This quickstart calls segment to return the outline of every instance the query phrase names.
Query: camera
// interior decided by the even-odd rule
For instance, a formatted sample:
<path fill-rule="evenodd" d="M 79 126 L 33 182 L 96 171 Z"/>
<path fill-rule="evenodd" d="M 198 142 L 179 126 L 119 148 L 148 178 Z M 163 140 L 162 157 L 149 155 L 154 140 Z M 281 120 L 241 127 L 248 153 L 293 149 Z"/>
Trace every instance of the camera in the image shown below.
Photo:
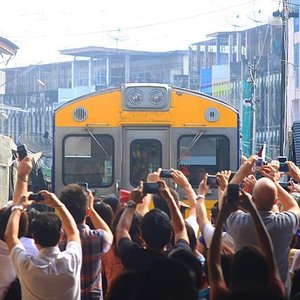
<path fill-rule="evenodd" d="M 34 200 L 36 202 L 43 201 L 44 199 L 43 195 L 38 193 L 33 193 L 29 195 L 28 199 L 30 200 Z"/>
<path fill-rule="evenodd" d="M 278 156 L 279 166 L 279 172 L 288 172 L 289 170 L 287 163 L 286 165 L 287 157 L 285 156 Z"/>
<path fill-rule="evenodd" d="M 86 191 L 88 188 L 88 183 L 86 182 L 77 182 L 77 184 L 84 188 Z"/>
<path fill-rule="evenodd" d="M 172 178 L 173 176 L 171 174 L 171 170 L 167 169 L 162 169 L 160 173 L 160 177 L 163 178 Z"/>
<path fill-rule="evenodd" d="M 25 144 L 23 145 L 21 145 L 17 147 L 17 151 L 18 155 L 20 161 L 26 157 L 27 155 L 27 149 Z"/>
<path fill-rule="evenodd" d="M 143 185 L 143 193 L 146 194 L 158 194 L 159 192 L 160 184 L 157 182 L 144 182 Z"/>
<path fill-rule="evenodd" d="M 216 188 L 218 187 L 218 183 L 217 180 L 216 175 L 207 175 L 207 183 L 210 187 L 211 188 Z"/>
<path fill-rule="evenodd" d="M 240 188 L 238 184 L 228 184 L 227 191 L 228 199 L 228 203 L 236 203 L 238 201 L 239 195 L 239 188 Z"/>

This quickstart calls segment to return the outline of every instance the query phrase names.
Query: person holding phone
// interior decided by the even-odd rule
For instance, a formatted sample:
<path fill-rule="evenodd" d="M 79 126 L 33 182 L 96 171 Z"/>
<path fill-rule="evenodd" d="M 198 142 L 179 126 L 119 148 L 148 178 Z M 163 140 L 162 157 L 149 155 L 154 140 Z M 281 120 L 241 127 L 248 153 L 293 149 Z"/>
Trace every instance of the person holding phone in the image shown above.
<path fill-rule="evenodd" d="M 171 221 L 167 214 L 158 209 L 153 209 L 144 215 L 141 225 L 142 238 L 145 240 L 145 247 L 143 247 L 139 244 L 132 241 L 129 232 L 132 221 L 134 211 L 138 203 L 141 203 L 145 195 L 143 192 L 143 182 L 140 182 L 140 186 L 131 192 L 130 199 L 125 206 L 125 209 L 116 228 L 116 240 L 118 253 L 125 268 L 126 269 L 137 271 L 142 271 L 158 259 L 162 258 L 166 253 L 171 237 L 174 231 L 175 246 L 191 251 L 189 241 L 183 217 L 165 181 L 159 180 L 158 182 L 160 186 L 159 191 L 160 194 L 167 203 L 170 211 Z"/>
<path fill-rule="evenodd" d="M 289 275 L 289 258 L 290 244 L 293 237 L 297 233 L 299 214 L 299 206 L 293 197 L 281 187 L 277 180 L 278 178 L 278 170 L 271 165 L 263 165 L 260 172 L 264 176 L 255 183 L 252 194 L 252 200 L 261 218 L 267 229 L 273 243 L 276 261 L 282 281 L 284 282 L 287 294 L 290 286 Z M 232 236 L 236 248 L 239 249 L 245 245 L 257 245 L 257 241 L 255 233 L 255 228 L 250 214 L 241 210 L 237 210 L 230 215 L 227 220 L 226 225 L 227 232 Z M 240 184 L 244 178 L 253 173 L 257 158 L 256 156 L 252 156 L 241 166 L 231 181 L 233 183 Z M 279 212 L 275 212 L 274 209 L 280 199 L 284 211 Z"/>
<path fill-rule="evenodd" d="M 275 257 L 271 240 L 267 230 L 256 208 L 251 199 L 251 195 L 239 190 L 239 185 L 235 184 L 229 184 L 227 190 L 224 194 L 222 207 L 219 213 L 214 233 L 209 251 L 208 268 L 210 287 L 210 299 L 213 300 L 221 296 L 225 297 L 230 295 L 235 299 L 243 299 L 251 294 L 252 300 L 265 295 L 267 299 L 284 299 L 284 287 L 279 274 L 277 265 L 275 261 Z M 223 276 L 221 265 L 221 238 L 224 225 L 228 217 L 238 209 L 239 208 L 249 213 L 253 223 L 256 237 L 258 242 L 258 248 L 247 245 L 235 253 L 232 259 L 231 274 L 231 285 L 227 286 Z"/>
<path fill-rule="evenodd" d="M 5 238 L 10 254 L 11 259 L 21 284 L 22 294 L 22 299 L 26 300 L 43 299 L 59 299 L 80 300 L 80 272 L 82 260 L 82 256 L 80 236 L 73 218 L 61 201 L 53 194 L 46 191 L 40 191 L 45 199 L 44 203 L 55 210 L 55 212 L 47 212 L 38 214 L 31 223 L 31 227 L 32 235 L 39 251 L 39 255 L 37 256 L 27 253 L 18 236 L 19 230 L 19 222 L 25 210 L 33 202 L 28 200 L 28 196 L 22 195 L 11 209 L 12 211 L 5 232 Z M 61 252 L 58 247 L 63 227 L 67 237 L 67 245 L 66 250 Z"/>

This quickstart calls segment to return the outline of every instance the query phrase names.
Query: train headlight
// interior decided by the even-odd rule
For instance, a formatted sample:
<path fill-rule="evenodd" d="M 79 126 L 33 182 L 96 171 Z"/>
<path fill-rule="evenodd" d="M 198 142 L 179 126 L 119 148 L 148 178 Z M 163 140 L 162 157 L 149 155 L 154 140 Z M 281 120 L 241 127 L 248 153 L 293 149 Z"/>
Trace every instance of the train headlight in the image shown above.
<path fill-rule="evenodd" d="M 164 98 L 164 94 L 161 90 L 155 89 L 151 91 L 149 95 L 149 99 L 152 104 L 157 105 L 163 102 L 165 97 Z"/>
<path fill-rule="evenodd" d="M 137 105 L 141 103 L 143 100 L 143 93 L 138 89 L 134 89 L 129 92 L 128 97 L 129 102 L 133 104 L 133 105 Z"/>

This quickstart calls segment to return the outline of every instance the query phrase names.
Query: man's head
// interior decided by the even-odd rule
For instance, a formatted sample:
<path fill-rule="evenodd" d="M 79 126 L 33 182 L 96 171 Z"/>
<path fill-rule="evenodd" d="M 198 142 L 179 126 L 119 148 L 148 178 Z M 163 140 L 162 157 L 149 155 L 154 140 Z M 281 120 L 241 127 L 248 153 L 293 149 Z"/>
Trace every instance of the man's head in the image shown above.
<path fill-rule="evenodd" d="M 162 250 L 168 243 L 171 237 L 172 233 L 172 227 L 170 219 L 168 215 L 162 211 L 158 209 L 153 209 L 148 212 L 143 218 L 141 224 L 142 236 L 148 246 L 155 249 Z"/>
<path fill-rule="evenodd" d="M 231 272 L 231 285 L 233 291 L 244 289 L 250 289 L 255 287 L 259 287 L 268 286 L 269 280 L 269 270 L 268 265 L 265 259 L 260 252 L 259 249 L 254 246 L 246 246 L 241 249 L 235 253 L 232 261 Z"/>
<path fill-rule="evenodd" d="M 31 223 L 31 229 L 32 235 L 36 243 L 43 248 L 46 247 L 52 247 L 57 245 L 60 239 L 61 235 L 61 229 L 62 223 L 58 216 L 53 212 L 42 212 L 33 219 Z"/>
<path fill-rule="evenodd" d="M 69 184 L 62 190 L 60 195 L 60 199 L 65 205 L 73 217 L 76 223 L 76 224 L 80 224 L 84 222 L 86 216 L 88 205 L 88 196 L 84 189 L 80 186 L 77 184 Z"/>
<path fill-rule="evenodd" d="M 273 205 L 276 204 L 277 200 L 277 190 L 276 186 L 273 181 L 265 177 L 263 177 L 256 182 L 253 189 L 252 196 L 253 201 L 256 206 L 257 209 L 261 211 L 268 211 L 272 210 Z"/>

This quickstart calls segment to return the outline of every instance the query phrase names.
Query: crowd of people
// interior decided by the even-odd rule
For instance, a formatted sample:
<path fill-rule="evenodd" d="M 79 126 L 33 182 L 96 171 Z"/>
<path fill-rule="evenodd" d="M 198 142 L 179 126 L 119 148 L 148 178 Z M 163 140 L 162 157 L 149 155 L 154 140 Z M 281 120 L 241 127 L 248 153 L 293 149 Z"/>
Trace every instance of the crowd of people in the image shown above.
<path fill-rule="evenodd" d="M 32 201 L 32 194 L 28 189 L 28 180 L 32 167 L 30 155 L 19 161 L 17 182 L 12 200 L 0 209 L 0 299 L 28 300 L 41 299 L 159 300 L 276 299 L 300 299 L 300 232 L 299 228 L 300 170 L 292 161 L 286 161 L 287 171 L 282 174 L 278 160 L 257 167 L 258 156 L 252 156 L 244 161 L 238 171 L 232 177 L 230 169 L 217 172 L 218 198 L 209 216 L 205 198 L 211 188 L 208 183 L 208 174 L 202 175 L 197 189 L 193 188 L 187 177 L 179 170 L 171 169 L 171 181 L 185 193 L 188 204 L 181 202 L 178 193 L 160 177 L 161 168 L 148 174 L 147 183 L 158 183 L 158 190 L 153 194 L 145 193 L 144 182 L 130 192 L 126 202 L 121 202 L 117 196 L 108 196 L 103 199 L 95 199 L 91 191 L 77 184 L 69 184 L 57 195 L 43 189 Z M 289 187 L 283 187 L 280 180 L 283 175 L 291 177 Z"/>

